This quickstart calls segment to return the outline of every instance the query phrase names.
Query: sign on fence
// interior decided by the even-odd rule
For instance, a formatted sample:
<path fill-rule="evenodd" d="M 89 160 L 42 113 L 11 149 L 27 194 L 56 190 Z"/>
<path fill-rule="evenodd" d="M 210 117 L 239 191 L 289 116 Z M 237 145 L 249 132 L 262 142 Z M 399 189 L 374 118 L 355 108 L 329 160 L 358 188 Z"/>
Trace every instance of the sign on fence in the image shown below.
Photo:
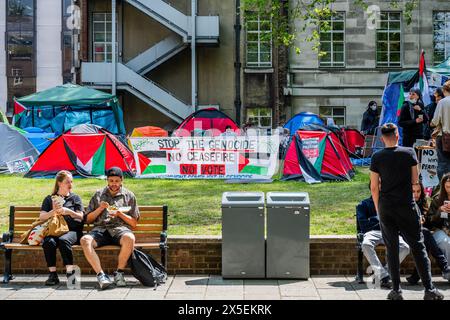
<path fill-rule="evenodd" d="M 202 137 L 142 137 L 130 138 L 130 142 L 133 148 L 135 158 L 137 165 L 137 177 L 144 178 L 196 179 L 270 179 L 275 173 L 277 166 L 279 143 L 279 134 L 270 136 L 234 136 Z"/>

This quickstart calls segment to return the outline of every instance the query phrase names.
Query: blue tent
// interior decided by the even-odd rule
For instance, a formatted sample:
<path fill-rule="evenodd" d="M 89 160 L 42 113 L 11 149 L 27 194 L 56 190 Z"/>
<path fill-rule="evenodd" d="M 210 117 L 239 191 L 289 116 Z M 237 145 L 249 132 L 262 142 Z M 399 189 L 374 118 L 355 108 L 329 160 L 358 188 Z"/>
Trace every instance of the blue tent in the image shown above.
<path fill-rule="evenodd" d="M 324 125 L 324 123 L 322 119 L 316 114 L 309 112 L 301 112 L 292 117 L 285 125 L 284 128 L 286 128 L 290 130 L 290 135 L 293 136 L 297 130 L 309 125 L 314 124 Z"/>
<path fill-rule="evenodd" d="M 25 135 L 28 139 L 38 151 L 40 153 L 42 153 L 47 147 L 55 138 L 57 134 L 53 133 L 45 132 L 43 129 L 34 127 L 28 127 L 23 129 L 25 132 L 24 136 Z"/>

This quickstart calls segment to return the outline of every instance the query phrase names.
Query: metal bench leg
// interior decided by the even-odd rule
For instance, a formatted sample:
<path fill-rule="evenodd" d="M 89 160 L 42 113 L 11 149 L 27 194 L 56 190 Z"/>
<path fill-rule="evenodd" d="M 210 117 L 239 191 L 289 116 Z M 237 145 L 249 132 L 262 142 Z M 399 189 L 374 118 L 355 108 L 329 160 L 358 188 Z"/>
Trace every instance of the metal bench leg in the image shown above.
<path fill-rule="evenodd" d="M 165 248 L 161 250 L 161 262 L 165 269 L 167 270 L 167 248 Z"/>
<path fill-rule="evenodd" d="M 358 283 L 364 283 L 363 274 L 363 253 L 361 249 L 358 249 L 358 255 L 357 270 L 357 274 L 355 278 L 356 281 L 358 281 Z"/>
<path fill-rule="evenodd" d="M 10 249 L 5 249 L 4 271 L 3 283 L 5 284 L 9 283 L 9 281 L 13 279 L 12 272 L 12 250 Z"/>

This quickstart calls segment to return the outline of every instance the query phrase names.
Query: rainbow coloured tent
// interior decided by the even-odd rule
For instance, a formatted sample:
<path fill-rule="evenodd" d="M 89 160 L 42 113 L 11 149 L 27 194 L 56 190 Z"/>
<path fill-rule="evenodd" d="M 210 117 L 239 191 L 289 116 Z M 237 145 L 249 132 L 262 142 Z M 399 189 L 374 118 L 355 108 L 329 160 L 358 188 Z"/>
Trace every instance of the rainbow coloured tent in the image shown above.
<path fill-rule="evenodd" d="M 188 136 L 197 135 L 196 132 L 204 132 L 211 129 L 215 129 L 212 133 L 213 136 L 217 136 L 226 131 L 226 127 L 230 126 L 232 130 L 238 130 L 239 128 L 235 122 L 232 119 L 222 112 L 216 109 L 212 108 L 207 108 L 195 112 L 189 116 L 178 126 L 174 132 L 174 136 Z"/>
<path fill-rule="evenodd" d="M 126 176 L 134 176 L 136 171 L 136 166 L 134 157 L 132 151 L 115 136 L 103 128 L 93 125 L 80 125 L 74 127 L 58 137 L 51 143 L 39 157 L 32 167 L 25 176 L 34 178 L 39 177 L 54 177 L 57 172 L 61 170 L 68 170 L 75 176 L 91 177 L 104 175 L 106 170 L 114 166 L 121 168 Z M 147 166 L 148 164 L 146 159 L 142 158 L 141 166 Z"/>
<path fill-rule="evenodd" d="M 297 131 L 294 135 L 285 155 L 282 180 L 287 180 L 296 179 L 305 181 L 309 183 L 314 183 L 331 180 L 340 181 L 349 181 L 354 175 L 354 173 L 350 159 L 345 149 L 344 144 L 336 132 L 329 130 L 325 127 L 315 126 L 315 130 L 311 131 L 306 129 Z"/>

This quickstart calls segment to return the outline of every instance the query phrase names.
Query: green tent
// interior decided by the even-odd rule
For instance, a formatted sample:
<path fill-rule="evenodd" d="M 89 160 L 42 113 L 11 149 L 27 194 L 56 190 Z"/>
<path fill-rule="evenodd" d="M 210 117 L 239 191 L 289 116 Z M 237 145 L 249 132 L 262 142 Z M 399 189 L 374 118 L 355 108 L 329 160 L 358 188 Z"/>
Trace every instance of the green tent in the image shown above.
<path fill-rule="evenodd" d="M 93 105 L 105 102 L 106 101 L 113 100 L 115 97 L 110 94 L 94 89 L 73 84 L 63 84 L 65 85 L 58 86 L 26 96 L 16 99 L 21 104 L 27 107 L 30 106 L 46 106 L 50 105 L 54 106 L 67 105 Z"/>
<path fill-rule="evenodd" d="M 63 133 L 72 127 L 79 124 L 95 124 L 100 126 L 115 134 L 125 134 L 125 129 L 123 121 L 123 113 L 118 100 L 115 96 L 98 90 L 73 84 L 64 84 L 37 93 L 15 99 L 18 107 L 15 113 L 19 113 L 19 117 L 16 121 L 16 125 L 22 128 L 31 127 L 38 127 L 47 132 Z M 26 112 L 23 112 L 22 107 L 26 108 Z"/>
<path fill-rule="evenodd" d="M 429 68 L 426 70 L 434 73 L 442 74 L 440 75 L 450 76 L 450 57 L 448 57 L 445 61 L 433 67 Z"/>

